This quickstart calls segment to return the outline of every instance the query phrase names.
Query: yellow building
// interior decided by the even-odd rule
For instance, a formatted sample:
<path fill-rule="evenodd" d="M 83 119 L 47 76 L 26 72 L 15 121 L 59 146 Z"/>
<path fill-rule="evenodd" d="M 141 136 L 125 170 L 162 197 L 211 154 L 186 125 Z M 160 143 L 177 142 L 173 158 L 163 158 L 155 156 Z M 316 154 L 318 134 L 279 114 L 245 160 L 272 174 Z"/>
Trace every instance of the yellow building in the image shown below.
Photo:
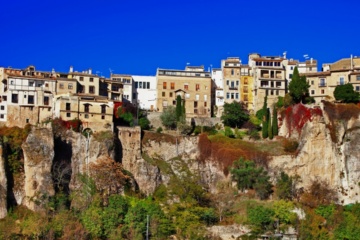
<path fill-rule="evenodd" d="M 254 83 L 254 81 L 252 76 L 246 75 L 245 76 L 241 76 L 240 82 L 241 88 L 241 92 L 240 97 L 241 95 L 240 101 L 244 102 L 246 105 L 248 110 L 253 111 L 254 109 L 254 100 L 253 95 L 254 87 L 253 89 Z"/>
<path fill-rule="evenodd" d="M 185 100 L 185 105 L 186 117 L 211 117 L 211 94 L 212 82 L 210 72 L 204 71 L 204 66 L 196 67 L 187 66 L 185 70 L 158 69 L 156 77 L 157 79 L 157 107 L 159 112 L 163 112 L 168 106 L 176 106 L 176 98 L 179 93 Z"/>

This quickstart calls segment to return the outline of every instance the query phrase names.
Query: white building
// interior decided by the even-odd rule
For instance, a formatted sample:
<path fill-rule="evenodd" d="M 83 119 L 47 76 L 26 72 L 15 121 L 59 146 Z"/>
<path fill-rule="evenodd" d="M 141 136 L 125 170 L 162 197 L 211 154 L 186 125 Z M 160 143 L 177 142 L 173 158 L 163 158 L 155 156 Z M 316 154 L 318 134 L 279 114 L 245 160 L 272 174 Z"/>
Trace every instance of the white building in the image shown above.
<path fill-rule="evenodd" d="M 157 95 L 157 90 L 156 88 L 157 84 L 156 80 L 156 76 L 138 76 L 134 75 L 132 76 L 135 86 L 135 94 L 134 96 L 137 100 L 141 109 L 152 111 L 156 109 L 157 109 L 156 103 Z"/>
<path fill-rule="evenodd" d="M 215 112 L 216 116 L 221 116 L 223 110 L 224 100 L 224 88 L 223 73 L 221 68 L 213 68 L 211 72 L 211 77 L 215 85 L 215 97 L 214 95 L 216 109 L 214 109 L 214 114 Z"/>

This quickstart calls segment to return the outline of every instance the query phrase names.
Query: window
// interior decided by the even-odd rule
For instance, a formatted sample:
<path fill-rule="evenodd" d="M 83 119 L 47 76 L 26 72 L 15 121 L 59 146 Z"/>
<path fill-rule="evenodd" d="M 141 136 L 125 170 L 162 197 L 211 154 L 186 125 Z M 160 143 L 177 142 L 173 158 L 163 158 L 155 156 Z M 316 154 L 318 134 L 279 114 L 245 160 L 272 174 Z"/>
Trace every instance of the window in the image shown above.
<path fill-rule="evenodd" d="M 66 111 L 70 111 L 71 109 L 71 104 L 70 103 L 66 103 Z"/>
<path fill-rule="evenodd" d="M 28 104 L 34 104 L 34 96 L 29 95 L 28 98 Z"/>
<path fill-rule="evenodd" d="M 340 77 L 339 80 L 339 85 L 344 85 L 345 84 L 344 79 L 344 77 Z"/>
<path fill-rule="evenodd" d="M 200 89 L 200 84 L 196 84 L 196 91 L 199 91 Z"/>
<path fill-rule="evenodd" d="M 176 101 L 174 99 L 173 104 L 174 105 L 176 105 Z"/>
<path fill-rule="evenodd" d="M 33 87 L 34 85 L 34 81 L 29 81 L 29 86 Z"/>
<path fill-rule="evenodd" d="M 140 88 L 141 90 L 142 86 L 142 82 L 139 82 L 138 84 L 138 88 Z"/>
<path fill-rule="evenodd" d="M 199 98 L 199 94 L 196 94 L 195 97 L 195 98 L 198 102 Z"/>
<path fill-rule="evenodd" d="M 231 99 L 234 99 L 234 93 L 231 93 Z"/>
<path fill-rule="evenodd" d="M 89 92 L 90 94 L 94 94 L 95 92 L 95 87 L 93 86 L 89 86 Z"/>
<path fill-rule="evenodd" d="M 246 93 L 244 96 L 244 101 L 248 101 L 248 95 Z"/>
<path fill-rule="evenodd" d="M 165 92 L 162 92 L 162 97 L 165 97 Z"/>
<path fill-rule="evenodd" d="M 326 83 L 324 78 L 321 78 L 320 81 L 319 86 L 321 87 L 326 86 Z"/>
<path fill-rule="evenodd" d="M 236 81 L 236 86 L 240 85 L 239 84 L 239 81 Z"/>
<path fill-rule="evenodd" d="M 174 90 L 175 88 L 175 83 L 173 82 L 171 82 L 171 89 Z"/>
<path fill-rule="evenodd" d="M 314 85 L 314 81 L 312 79 L 311 84 L 312 85 Z"/>
<path fill-rule="evenodd" d="M 360 90 L 360 86 L 356 86 L 356 91 L 359 92 Z"/>
<path fill-rule="evenodd" d="M 173 93 L 171 91 L 169 94 L 169 97 L 173 97 Z"/>
<path fill-rule="evenodd" d="M 84 79 L 84 77 L 80 77 L 80 81 L 83 81 Z"/>
<path fill-rule="evenodd" d="M 101 119 L 105 119 L 105 116 L 103 115 L 102 114 Z"/>
<path fill-rule="evenodd" d="M 7 96 L 5 94 L 3 97 L 3 101 L 7 101 Z"/>
<path fill-rule="evenodd" d="M 187 90 L 188 90 L 188 84 L 184 84 L 184 89 Z"/>
<path fill-rule="evenodd" d="M 311 90 L 311 95 L 314 95 L 315 94 L 315 90 Z"/>
<path fill-rule="evenodd" d="M 133 93 L 132 97 L 134 98 L 132 99 L 137 99 L 137 93 Z"/>
<path fill-rule="evenodd" d="M 357 75 L 356 78 L 357 81 L 360 81 L 360 75 Z"/>
<path fill-rule="evenodd" d="M 135 88 L 138 88 L 138 82 L 135 82 Z"/>
<path fill-rule="evenodd" d="M 190 98 L 190 94 L 188 93 L 186 93 L 185 96 L 186 99 L 189 99 Z"/>
<path fill-rule="evenodd" d="M 227 93 L 226 96 L 227 99 L 231 98 L 230 97 L 230 93 Z"/>
<path fill-rule="evenodd" d="M 91 82 L 95 81 L 94 80 L 94 78 L 90 77 L 89 80 Z"/>
<path fill-rule="evenodd" d="M 69 118 L 71 117 L 71 113 L 67 112 L 69 113 L 66 113 L 66 117 Z"/>
<path fill-rule="evenodd" d="M 27 117 L 26 122 L 27 123 L 29 123 L 29 119 Z"/>
<path fill-rule="evenodd" d="M 64 84 L 62 83 L 60 83 L 59 86 L 60 89 L 64 89 Z"/>
<path fill-rule="evenodd" d="M 4 118 L 4 114 L 0 114 L 0 118 L 3 119 Z"/>
<path fill-rule="evenodd" d="M 293 66 L 292 67 L 291 65 L 290 70 L 293 70 Z"/>
<path fill-rule="evenodd" d="M 18 103 L 18 94 L 12 94 L 12 103 Z"/>
<path fill-rule="evenodd" d="M 321 89 L 321 94 L 325 94 L 325 90 L 323 89 Z"/>
<path fill-rule="evenodd" d="M 204 97 L 204 101 L 207 101 L 207 95 L 205 93 Z"/>
<path fill-rule="evenodd" d="M 248 78 L 246 76 L 244 79 L 244 84 L 248 84 Z"/>
<path fill-rule="evenodd" d="M 197 114 L 198 112 L 198 110 L 196 109 L 194 109 L 194 113 Z"/>
<path fill-rule="evenodd" d="M 236 93 L 235 96 L 236 99 L 239 99 L 239 93 Z"/>
<path fill-rule="evenodd" d="M 196 101 L 194 101 L 194 108 L 197 108 L 198 106 L 198 102 Z"/>
<path fill-rule="evenodd" d="M 14 80 L 10 81 L 10 85 L 14 85 L 14 81 L 12 81 Z"/>
<path fill-rule="evenodd" d="M 234 69 L 231 69 L 231 75 L 234 75 Z"/>
<path fill-rule="evenodd" d="M 73 84 L 71 83 L 68 84 L 68 89 L 73 89 Z"/>
<path fill-rule="evenodd" d="M 89 113 L 89 107 L 90 105 L 89 104 L 85 104 L 84 107 L 84 112 Z"/>
<path fill-rule="evenodd" d="M 88 119 L 90 117 L 88 116 L 90 115 L 86 114 L 83 116 Z"/>
<path fill-rule="evenodd" d="M 106 105 L 101 105 L 101 113 L 104 114 L 106 113 Z"/>
<path fill-rule="evenodd" d="M 47 83 L 45 83 L 45 87 L 49 87 L 49 84 Z"/>
<path fill-rule="evenodd" d="M 150 89 L 150 82 L 145 83 L 147 84 L 147 89 Z"/>
<path fill-rule="evenodd" d="M 207 107 L 207 102 L 204 102 L 204 107 Z"/>
<path fill-rule="evenodd" d="M 5 106 L 1 106 L 0 108 L 1 110 L 5 110 Z"/>
<path fill-rule="evenodd" d="M 165 82 L 163 82 L 163 89 L 166 89 L 167 87 L 167 83 Z"/>
<path fill-rule="evenodd" d="M 229 86 L 229 80 L 227 80 L 226 83 L 227 86 Z"/>
<path fill-rule="evenodd" d="M 49 97 L 48 96 L 44 96 L 44 105 L 49 105 Z"/>
<path fill-rule="evenodd" d="M 293 74 L 289 74 L 289 79 L 292 79 Z"/>

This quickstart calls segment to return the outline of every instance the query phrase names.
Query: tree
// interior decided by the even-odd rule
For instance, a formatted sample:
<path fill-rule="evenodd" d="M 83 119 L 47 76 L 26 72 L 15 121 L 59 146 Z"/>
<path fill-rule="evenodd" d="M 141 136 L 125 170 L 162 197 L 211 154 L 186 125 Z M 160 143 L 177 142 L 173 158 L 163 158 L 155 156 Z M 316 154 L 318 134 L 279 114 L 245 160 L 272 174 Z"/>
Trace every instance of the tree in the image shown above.
<path fill-rule="evenodd" d="M 260 205 L 259 206 L 251 207 L 248 208 L 247 213 L 248 217 L 248 221 L 251 226 L 252 230 L 255 234 L 274 229 L 273 228 L 274 217 L 274 213 L 273 209 L 264 207 L 265 206 Z"/>
<path fill-rule="evenodd" d="M 304 102 L 306 97 L 309 95 L 309 89 L 310 85 L 309 84 L 306 80 L 306 77 L 304 76 L 300 76 L 297 67 L 295 67 L 292 78 L 291 82 L 289 84 L 289 93 L 295 103 L 297 103 Z"/>
<path fill-rule="evenodd" d="M 121 107 L 119 107 L 117 111 L 117 114 L 123 125 L 124 124 L 129 126 L 133 126 L 134 125 L 134 121 L 133 114 L 125 108 Z"/>
<path fill-rule="evenodd" d="M 264 99 L 264 104 L 262 110 L 262 136 L 263 138 L 267 138 L 268 136 L 268 122 L 267 118 L 268 114 L 267 103 L 267 96 L 265 96 Z"/>
<path fill-rule="evenodd" d="M 293 183 L 293 178 L 286 174 L 286 173 L 282 171 L 277 179 L 276 188 L 276 194 L 280 199 L 291 200 L 292 200 L 294 194 Z"/>
<path fill-rule="evenodd" d="M 166 128 L 171 129 L 175 129 L 176 127 L 177 120 L 176 115 L 176 111 L 175 107 L 171 106 L 168 106 L 163 112 L 160 117 L 162 123 Z"/>
<path fill-rule="evenodd" d="M 360 96 L 358 92 L 355 92 L 352 84 L 348 83 L 349 84 L 335 86 L 337 87 L 335 88 L 334 92 L 334 96 L 337 101 L 341 101 L 347 103 L 355 103 L 359 102 L 359 100 Z"/>
<path fill-rule="evenodd" d="M 278 124 L 277 113 L 277 109 L 275 105 L 273 108 L 273 115 L 272 126 L 272 130 L 273 136 L 277 136 L 278 134 Z"/>
<path fill-rule="evenodd" d="M 181 121 L 180 120 L 183 115 L 183 111 L 182 100 L 180 95 L 177 95 L 176 102 L 176 117 L 177 121 Z"/>
<path fill-rule="evenodd" d="M 231 103 L 225 103 L 224 106 L 224 111 L 222 116 L 221 117 L 221 121 L 222 119 L 224 126 L 229 126 L 233 128 L 237 127 L 241 127 L 249 118 L 249 114 L 244 103 L 235 101 Z"/>
<path fill-rule="evenodd" d="M 268 136 L 270 140 L 273 139 L 273 130 L 271 122 L 270 112 L 269 109 L 267 114 L 268 130 Z"/>

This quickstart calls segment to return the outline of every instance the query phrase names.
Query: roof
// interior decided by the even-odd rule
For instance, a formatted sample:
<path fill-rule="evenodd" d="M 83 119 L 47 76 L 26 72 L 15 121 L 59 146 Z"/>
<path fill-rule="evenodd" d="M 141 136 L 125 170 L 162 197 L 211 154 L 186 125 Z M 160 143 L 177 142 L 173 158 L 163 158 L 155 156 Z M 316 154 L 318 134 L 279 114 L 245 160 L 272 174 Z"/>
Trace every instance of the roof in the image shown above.
<path fill-rule="evenodd" d="M 318 72 L 304 73 L 300 73 L 301 76 L 312 77 L 317 77 L 326 76 L 330 76 L 331 74 L 331 72 L 329 71 L 325 71 L 327 72 Z"/>

